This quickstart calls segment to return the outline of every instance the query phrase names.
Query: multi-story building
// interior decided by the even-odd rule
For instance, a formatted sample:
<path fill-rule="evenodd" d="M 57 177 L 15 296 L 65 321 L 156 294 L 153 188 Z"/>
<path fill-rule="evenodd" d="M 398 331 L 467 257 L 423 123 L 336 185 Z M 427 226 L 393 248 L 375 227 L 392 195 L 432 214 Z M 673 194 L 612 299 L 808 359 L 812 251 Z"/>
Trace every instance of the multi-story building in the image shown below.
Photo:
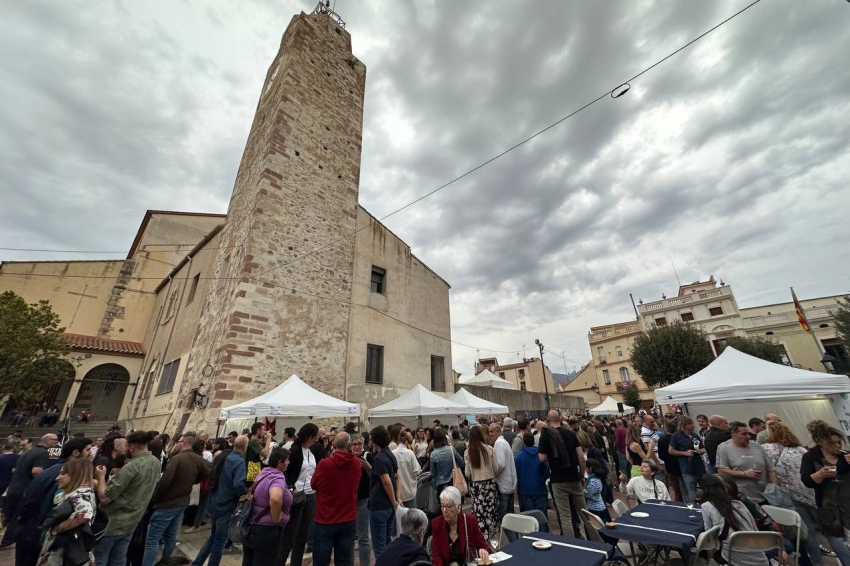
<path fill-rule="evenodd" d="M 498 360 L 494 358 L 480 358 L 475 365 L 475 371 L 476 375 L 485 369 L 515 385 L 518 390 L 542 393 L 554 393 L 555 391 L 552 374 L 548 366 L 542 365 L 539 357 L 524 358 L 522 362 L 504 365 L 499 365 Z"/>
<path fill-rule="evenodd" d="M 827 362 L 835 373 L 850 373 L 850 359 L 837 334 L 835 323 L 835 315 L 844 296 L 840 295 L 800 300 L 812 332 L 806 332 L 799 324 L 794 305 L 792 301 L 741 309 L 745 332 L 750 335 L 769 339 L 783 347 L 786 363 L 795 367 L 816 371 L 825 371 L 824 355 L 828 354 L 833 360 Z"/>

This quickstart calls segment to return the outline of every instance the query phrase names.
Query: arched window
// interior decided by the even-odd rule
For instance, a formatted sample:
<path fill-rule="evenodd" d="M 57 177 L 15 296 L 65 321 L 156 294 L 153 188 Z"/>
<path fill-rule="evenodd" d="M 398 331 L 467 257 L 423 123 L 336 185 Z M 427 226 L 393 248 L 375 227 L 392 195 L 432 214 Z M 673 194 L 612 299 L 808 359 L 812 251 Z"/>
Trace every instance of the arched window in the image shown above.
<path fill-rule="evenodd" d="M 621 382 L 629 382 L 630 378 L 628 368 L 624 367 L 621 367 L 619 371 L 620 371 L 620 376 Z"/>
<path fill-rule="evenodd" d="M 622 358 L 623 356 L 623 351 L 622 347 L 618 346 L 616 347 L 616 351 L 618 358 Z"/>

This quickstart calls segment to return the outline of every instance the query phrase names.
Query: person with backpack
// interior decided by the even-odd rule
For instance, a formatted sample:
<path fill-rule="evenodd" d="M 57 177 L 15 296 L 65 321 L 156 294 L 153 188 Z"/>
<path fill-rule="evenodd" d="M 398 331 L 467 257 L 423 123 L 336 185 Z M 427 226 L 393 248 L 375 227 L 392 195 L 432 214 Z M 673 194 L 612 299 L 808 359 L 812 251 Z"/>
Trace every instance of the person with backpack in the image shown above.
<path fill-rule="evenodd" d="M 243 435 L 236 437 L 232 451 L 224 450 L 214 462 L 210 480 L 210 492 L 206 513 L 213 519 L 210 534 L 191 565 L 201 566 L 209 559 L 208 566 L 219 566 L 225 546 L 228 540 L 230 518 L 240 499 L 248 490 L 246 485 L 247 469 L 245 458 L 248 446 L 248 436 Z"/>
<path fill-rule="evenodd" d="M 547 417 L 549 425 L 541 434 L 538 456 L 541 462 L 549 462 L 551 474 L 550 480 L 555 504 L 561 521 L 568 524 L 561 526 L 563 536 L 571 536 L 567 533 L 575 533 L 572 522 L 572 511 L 574 507 L 580 522 L 581 519 L 580 509 L 586 509 L 586 504 L 583 489 L 585 485 L 585 461 L 584 454 L 575 433 L 561 425 L 561 417 L 557 410 L 550 410 Z"/>
<path fill-rule="evenodd" d="M 289 450 L 276 448 L 269 455 L 268 464 L 255 479 L 256 486 L 253 493 L 248 536 L 243 546 L 243 566 L 272 566 L 276 558 L 279 539 L 290 517 L 293 496 L 286 485 L 285 472 L 289 463 Z"/>

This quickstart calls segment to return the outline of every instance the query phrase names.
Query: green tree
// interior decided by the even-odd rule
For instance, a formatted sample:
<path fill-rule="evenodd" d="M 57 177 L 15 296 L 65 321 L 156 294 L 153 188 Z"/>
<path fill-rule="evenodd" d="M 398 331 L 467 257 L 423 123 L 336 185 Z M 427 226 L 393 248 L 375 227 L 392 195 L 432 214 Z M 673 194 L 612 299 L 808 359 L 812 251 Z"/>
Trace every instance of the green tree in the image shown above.
<path fill-rule="evenodd" d="M 631 363 L 645 383 L 650 387 L 661 387 L 675 383 L 705 368 L 714 358 L 706 339 L 706 335 L 700 326 L 677 321 L 671 324 L 653 328 L 636 337 L 631 352 Z"/>
<path fill-rule="evenodd" d="M 633 384 L 628 387 L 625 387 L 622 392 L 623 396 L 623 404 L 634 408 L 638 409 L 642 402 L 638 389 L 636 385 Z"/>
<path fill-rule="evenodd" d="M 0 396 L 9 396 L 22 406 L 38 402 L 49 388 L 67 375 L 68 362 L 62 358 L 70 351 L 61 334 L 65 329 L 59 326 L 60 319 L 46 300 L 29 306 L 24 299 L 11 291 L 0 293 Z"/>
<path fill-rule="evenodd" d="M 744 337 L 736 336 L 726 340 L 726 346 L 732 347 L 746 354 L 768 361 L 779 364 L 783 364 L 783 348 L 779 345 L 767 339 L 756 336 L 750 336 Z"/>
<path fill-rule="evenodd" d="M 846 296 L 839 301 L 839 308 L 835 315 L 835 325 L 840 339 L 846 352 L 850 353 L 850 297 Z"/>

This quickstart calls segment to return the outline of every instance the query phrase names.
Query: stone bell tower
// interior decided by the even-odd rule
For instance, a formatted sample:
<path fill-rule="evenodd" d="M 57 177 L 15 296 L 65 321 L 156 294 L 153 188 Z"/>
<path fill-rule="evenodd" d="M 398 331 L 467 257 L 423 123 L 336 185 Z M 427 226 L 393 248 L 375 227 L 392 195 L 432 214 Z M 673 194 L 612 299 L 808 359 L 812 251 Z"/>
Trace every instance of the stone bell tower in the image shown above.
<path fill-rule="evenodd" d="M 294 373 L 328 394 L 343 396 L 349 328 L 349 306 L 354 264 L 354 237 L 345 237 L 354 232 L 358 198 L 366 67 L 352 55 L 350 36 L 339 17 L 321 3 L 315 13 L 294 15 L 283 36 L 279 51 L 271 63 L 259 94 L 259 101 L 233 189 L 212 281 L 189 358 L 184 388 L 191 389 L 201 384 L 208 396 L 205 410 L 192 412 L 184 400 L 171 420 L 187 426 L 200 426 L 204 415 L 208 427 L 223 406 L 246 400 L 273 388 Z"/>

